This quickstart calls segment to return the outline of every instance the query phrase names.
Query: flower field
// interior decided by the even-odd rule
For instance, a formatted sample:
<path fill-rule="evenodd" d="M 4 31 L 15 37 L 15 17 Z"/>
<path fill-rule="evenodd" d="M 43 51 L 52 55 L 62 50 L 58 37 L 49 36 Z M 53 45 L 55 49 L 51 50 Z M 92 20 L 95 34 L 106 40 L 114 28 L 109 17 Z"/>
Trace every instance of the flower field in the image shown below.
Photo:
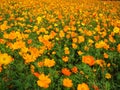
<path fill-rule="evenodd" d="M 98 0 L 0 0 L 0 90 L 120 90 L 120 1 Z"/>

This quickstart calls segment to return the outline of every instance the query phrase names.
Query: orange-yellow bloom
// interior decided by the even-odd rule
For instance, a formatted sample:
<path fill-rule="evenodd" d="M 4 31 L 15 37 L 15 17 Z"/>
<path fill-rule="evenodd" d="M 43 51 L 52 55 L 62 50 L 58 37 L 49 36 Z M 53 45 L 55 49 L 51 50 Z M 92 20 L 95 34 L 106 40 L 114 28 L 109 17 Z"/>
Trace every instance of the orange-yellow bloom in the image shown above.
<path fill-rule="evenodd" d="M 101 67 L 105 66 L 106 65 L 105 61 L 100 59 L 101 60 L 96 60 L 95 63 L 99 65 Z"/>
<path fill-rule="evenodd" d="M 52 67 L 56 64 L 55 63 L 54 59 L 50 60 L 51 59 L 45 59 L 44 62 L 44 66 L 48 67 Z"/>
<path fill-rule="evenodd" d="M 68 62 L 68 58 L 69 60 L 68 56 L 63 56 L 62 59 L 64 62 Z"/>
<path fill-rule="evenodd" d="M 72 80 L 68 78 L 64 78 L 63 81 L 63 86 L 68 87 L 69 88 L 73 86 Z"/>
<path fill-rule="evenodd" d="M 78 68 L 75 66 L 70 70 L 74 73 L 77 73 L 78 72 Z"/>
<path fill-rule="evenodd" d="M 109 57 L 107 53 L 104 53 L 104 58 L 108 58 Z"/>
<path fill-rule="evenodd" d="M 64 53 L 66 54 L 70 54 L 69 48 L 67 47 L 64 48 Z"/>
<path fill-rule="evenodd" d="M 37 82 L 38 86 L 45 88 L 48 88 L 50 83 L 51 83 L 51 79 L 47 76 L 43 74 L 40 74 L 39 76 L 39 80 Z"/>
<path fill-rule="evenodd" d="M 92 56 L 82 56 L 82 62 L 88 64 L 89 66 L 93 66 L 95 63 L 94 57 Z"/>
<path fill-rule="evenodd" d="M 90 90 L 87 84 L 85 83 L 81 83 L 83 84 L 78 84 L 77 89 L 78 90 Z"/>
<path fill-rule="evenodd" d="M 10 57 L 7 53 L 1 54 L 0 52 L 0 64 L 2 65 L 6 65 L 10 64 L 13 60 L 11 56 Z"/>
<path fill-rule="evenodd" d="M 81 43 L 85 41 L 85 40 L 84 36 L 78 36 L 78 43 Z"/>
<path fill-rule="evenodd" d="M 106 73 L 105 77 L 106 79 L 110 79 L 111 78 L 111 74 L 110 73 Z"/>

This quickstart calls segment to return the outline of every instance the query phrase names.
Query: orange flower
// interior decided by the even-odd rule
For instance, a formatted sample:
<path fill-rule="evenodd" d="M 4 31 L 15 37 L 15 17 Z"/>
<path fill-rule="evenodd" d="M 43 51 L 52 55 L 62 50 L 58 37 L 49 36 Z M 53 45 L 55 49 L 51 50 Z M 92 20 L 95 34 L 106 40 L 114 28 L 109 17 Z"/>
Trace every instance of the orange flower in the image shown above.
<path fill-rule="evenodd" d="M 85 41 L 85 40 L 84 36 L 78 36 L 78 43 L 81 43 Z"/>
<path fill-rule="evenodd" d="M 72 80 L 68 79 L 70 78 L 66 78 L 64 79 L 63 80 L 63 86 L 68 87 L 69 88 L 73 86 Z"/>
<path fill-rule="evenodd" d="M 68 57 L 67 56 L 63 56 L 62 59 L 64 62 L 68 62 Z"/>
<path fill-rule="evenodd" d="M 59 33 L 60 38 L 63 38 L 65 35 L 65 33 L 61 30 Z"/>
<path fill-rule="evenodd" d="M 70 70 L 74 73 L 77 73 L 78 72 L 78 68 L 75 66 Z"/>
<path fill-rule="evenodd" d="M 65 54 L 70 54 L 69 48 L 67 47 L 65 47 L 64 50 Z"/>
<path fill-rule="evenodd" d="M 12 46 L 12 47 L 15 51 L 15 49 L 20 49 L 25 47 L 25 42 L 21 40 L 20 41 L 16 41 Z"/>
<path fill-rule="evenodd" d="M 99 34 L 98 36 L 94 36 L 94 38 L 97 42 L 100 38 Z"/>
<path fill-rule="evenodd" d="M 5 40 L 1 38 L 0 39 L 0 44 L 4 44 L 5 42 Z"/>
<path fill-rule="evenodd" d="M 50 60 L 49 59 L 45 59 L 44 62 L 44 66 L 48 67 L 52 67 L 56 64 L 55 63 L 54 59 Z"/>
<path fill-rule="evenodd" d="M 43 75 L 45 74 L 40 74 L 39 76 L 39 80 L 37 82 L 38 86 L 45 88 L 48 88 L 50 83 L 51 83 L 51 79 L 47 76 Z"/>
<path fill-rule="evenodd" d="M 78 84 L 77 89 L 78 90 L 90 90 L 87 84 L 85 83 L 81 83 L 83 84 Z"/>
<path fill-rule="evenodd" d="M 37 63 L 38 67 L 40 67 L 44 66 L 44 62 L 41 61 Z"/>
<path fill-rule="evenodd" d="M 72 43 L 72 48 L 75 49 L 77 48 L 77 45 L 74 43 Z"/>
<path fill-rule="evenodd" d="M 77 55 L 82 55 L 83 53 L 83 52 L 79 50 L 77 53 L 79 54 Z"/>
<path fill-rule="evenodd" d="M 63 68 L 62 71 L 63 74 L 67 76 L 70 76 L 71 74 L 70 70 L 66 68 Z"/>
<path fill-rule="evenodd" d="M 30 39 L 26 42 L 29 44 L 33 43 L 32 42 L 32 39 Z"/>
<path fill-rule="evenodd" d="M 118 44 L 117 46 L 117 50 L 120 54 L 120 44 Z"/>
<path fill-rule="evenodd" d="M 92 56 L 82 56 L 82 62 L 83 62 L 89 65 L 89 66 L 93 66 L 95 63 L 94 57 Z"/>
<path fill-rule="evenodd" d="M 62 15 L 60 14 L 58 15 L 58 19 L 62 20 L 60 19 L 62 19 Z"/>
<path fill-rule="evenodd" d="M 104 58 L 108 58 L 108 54 L 106 53 L 104 53 Z"/>
<path fill-rule="evenodd" d="M 77 43 L 77 38 L 73 38 L 72 41 L 73 43 Z"/>
<path fill-rule="evenodd" d="M 105 66 L 106 65 L 105 61 L 100 59 L 101 60 L 96 60 L 95 63 L 99 65 L 101 67 Z"/>

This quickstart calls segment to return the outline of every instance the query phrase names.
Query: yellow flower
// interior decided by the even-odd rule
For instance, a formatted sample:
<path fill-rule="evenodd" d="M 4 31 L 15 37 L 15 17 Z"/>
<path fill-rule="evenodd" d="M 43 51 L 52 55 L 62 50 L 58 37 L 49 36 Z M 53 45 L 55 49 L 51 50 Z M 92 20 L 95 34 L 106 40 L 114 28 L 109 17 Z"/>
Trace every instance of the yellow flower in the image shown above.
<path fill-rule="evenodd" d="M 69 60 L 68 56 L 63 56 L 62 59 L 64 62 L 68 62 L 68 58 Z"/>
<path fill-rule="evenodd" d="M 78 48 L 76 47 L 78 46 L 74 43 L 72 43 L 73 50 L 74 49 Z"/>
<path fill-rule="evenodd" d="M 55 52 L 54 50 L 52 53 L 53 55 L 57 53 Z"/>
<path fill-rule="evenodd" d="M 67 47 L 64 48 L 64 53 L 66 54 L 70 54 L 69 48 Z"/>
<path fill-rule="evenodd" d="M 47 76 L 43 75 L 45 74 L 40 74 L 42 75 L 39 75 L 39 80 L 37 82 L 38 86 L 45 88 L 48 88 L 50 83 L 51 83 L 51 79 Z"/>
<path fill-rule="evenodd" d="M 111 78 L 111 74 L 110 73 L 106 73 L 105 77 L 106 79 L 110 79 Z"/>
<path fill-rule="evenodd" d="M 46 58 L 44 61 L 44 66 L 48 67 L 52 67 L 56 64 L 55 63 L 54 59 L 51 60 Z"/>
<path fill-rule="evenodd" d="M 11 48 L 15 50 L 16 49 L 20 49 L 25 47 L 25 42 L 21 40 L 19 41 L 14 42 L 14 45 L 13 43 Z"/>
<path fill-rule="evenodd" d="M 68 79 L 70 78 L 66 78 L 64 79 L 63 80 L 63 86 L 68 87 L 69 88 L 73 86 L 72 80 Z"/>
<path fill-rule="evenodd" d="M 66 35 L 65 34 L 62 30 L 59 32 L 59 37 L 62 38 Z"/>
<path fill-rule="evenodd" d="M 87 84 L 85 83 L 81 83 L 83 84 L 78 84 L 77 89 L 78 90 L 90 90 Z"/>
<path fill-rule="evenodd" d="M 105 61 L 101 59 L 97 60 L 94 62 L 97 64 L 101 67 L 102 67 L 106 65 Z"/>
<path fill-rule="evenodd" d="M 5 21 L 4 22 L 1 26 L 0 24 L 0 29 L 3 31 L 9 28 L 7 25 L 7 23 L 9 22 Z"/>
<path fill-rule="evenodd" d="M 37 16 L 37 23 L 39 24 L 42 20 L 43 19 L 39 16 L 38 18 Z"/>
<path fill-rule="evenodd" d="M 77 53 L 79 54 L 77 55 L 82 55 L 83 53 L 83 52 L 79 50 Z"/>
<path fill-rule="evenodd" d="M 0 54 L 0 64 L 7 65 L 11 63 L 13 59 L 12 58 L 11 56 L 10 56 L 6 53 L 2 54 Z"/>
<path fill-rule="evenodd" d="M 95 42 L 91 39 L 90 39 L 87 41 L 91 44 Z"/>
<path fill-rule="evenodd" d="M 77 43 L 77 38 L 73 38 L 72 41 L 73 43 Z"/>
<path fill-rule="evenodd" d="M 120 29 L 118 27 L 114 27 L 113 32 L 115 33 L 119 33 Z"/>

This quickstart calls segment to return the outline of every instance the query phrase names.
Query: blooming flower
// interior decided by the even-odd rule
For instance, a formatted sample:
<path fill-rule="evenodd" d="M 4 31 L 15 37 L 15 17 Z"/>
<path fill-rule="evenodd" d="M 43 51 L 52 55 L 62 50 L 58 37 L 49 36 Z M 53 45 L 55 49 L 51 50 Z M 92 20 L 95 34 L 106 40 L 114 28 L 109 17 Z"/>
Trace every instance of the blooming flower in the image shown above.
<path fill-rule="evenodd" d="M 111 74 L 110 73 L 106 73 L 105 76 L 106 79 L 110 79 L 111 78 Z"/>
<path fill-rule="evenodd" d="M 78 90 L 90 90 L 87 84 L 85 83 L 81 83 L 83 84 L 78 84 L 77 89 Z"/>
<path fill-rule="evenodd" d="M 48 88 L 50 83 L 51 83 L 51 79 L 47 76 L 43 74 L 40 74 L 39 76 L 39 80 L 37 82 L 38 86 L 45 88 Z"/>
<path fill-rule="evenodd" d="M 70 70 L 74 73 L 77 73 L 78 72 L 78 68 L 75 66 Z"/>
<path fill-rule="evenodd" d="M 55 63 L 54 59 L 50 60 L 46 58 L 44 61 L 44 66 L 48 67 L 52 67 L 56 64 Z"/>
<path fill-rule="evenodd" d="M 98 59 L 100 60 L 96 60 L 95 63 L 99 65 L 101 67 L 105 66 L 106 64 L 104 60 Z"/>
<path fill-rule="evenodd" d="M 84 36 L 78 36 L 78 43 L 81 43 L 85 41 L 85 40 Z"/>
<path fill-rule="evenodd" d="M 68 78 L 64 78 L 63 81 L 63 86 L 68 87 L 69 88 L 73 86 L 72 80 L 71 80 Z"/>
<path fill-rule="evenodd" d="M 77 45 L 74 43 L 72 43 L 72 48 L 75 49 L 77 48 Z"/>
<path fill-rule="evenodd" d="M 108 58 L 109 57 L 107 53 L 104 53 L 104 58 Z"/>
<path fill-rule="evenodd" d="M 1 64 L 6 65 L 7 65 L 11 63 L 13 60 L 11 56 L 10 57 L 7 53 L 1 54 L 0 52 L 0 64 L 3 65 Z"/>
<path fill-rule="evenodd" d="M 69 48 L 67 47 L 64 48 L 64 53 L 66 54 L 70 54 Z"/>
<path fill-rule="evenodd" d="M 60 38 L 63 38 L 65 35 L 65 33 L 61 30 L 59 33 Z"/>
<path fill-rule="evenodd" d="M 93 66 L 95 63 L 94 57 L 92 56 L 82 56 L 82 62 L 88 64 L 89 66 Z"/>
<path fill-rule="evenodd" d="M 69 60 L 68 56 L 63 56 L 62 59 L 64 62 L 68 62 L 68 58 Z"/>
<path fill-rule="evenodd" d="M 70 70 L 66 68 L 63 68 L 62 71 L 63 74 L 67 76 L 70 76 L 71 74 Z"/>
<path fill-rule="evenodd" d="M 39 16 L 38 18 L 37 16 L 37 23 L 39 24 L 42 20 L 43 19 Z"/>
<path fill-rule="evenodd" d="M 119 33 L 120 29 L 118 27 L 114 27 L 113 32 L 115 33 Z"/>

